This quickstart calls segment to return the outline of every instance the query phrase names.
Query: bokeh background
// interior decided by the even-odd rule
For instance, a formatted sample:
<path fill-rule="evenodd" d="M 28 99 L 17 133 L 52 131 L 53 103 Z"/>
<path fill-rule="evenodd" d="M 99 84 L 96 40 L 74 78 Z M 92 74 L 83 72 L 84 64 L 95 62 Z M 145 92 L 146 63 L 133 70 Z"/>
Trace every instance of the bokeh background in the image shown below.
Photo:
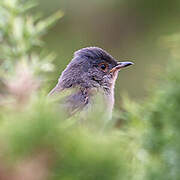
<path fill-rule="evenodd" d="M 169 57 L 169 50 L 164 46 L 162 38 L 180 31 L 180 25 L 179 21 L 180 17 L 180 0 L 106 0 L 37 0 L 39 4 L 36 10 L 38 13 L 42 13 L 47 16 L 52 13 L 60 9 L 65 13 L 64 17 L 43 37 L 49 49 L 57 54 L 57 57 L 55 61 L 56 69 L 51 75 L 51 80 L 49 83 L 49 90 L 55 85 L 60 74 L 72 58 L 73 52 L 81 48 L 89 46 L 98 46 L 106 50 L 110 53 L 117 59 L 121 61 L 130 60 L 135 62 L 135 66 L 122 70 L 116 84 L 116 107 L 120 107 L 121 103 L 121 94 L 128 93 L 130 97 L 138 101 L 146 97 L 148 91 L 151 90 L 158 73 L 163 73 L 165 65 Z"/>
<path fill-rule="evenodd" d="M 0 0 L 0 104 L 0 179 L 7 180 L 43 180 L 47 179 L 58 180 L 100 180 L 115 180 L 119 179 L 130 180 L 180 180 L 180 110 L 180 27 L 179 23 L 180 13 L 180 0 L 153 0 L 149 1 L 135 0 L 123 0 L 119 1 L 111 0 L 88 1 L 82 0 L 58 0 L 54 1 L 40 0 L 38 7 L 30 12 L 28 8 L 32 7 L 32 0 Z M 122 71 L 116 85 L 116 109 L 120 110 L 113 114 L 112 122 L 107 120 L 102 112 L 103 105 L 99 98 L 97 105 L 90 115 L 82 114 L 86 120 L 81 123 L 78 114 L 67 119 L 65 112 L 59 105 L 59 98 L 47 98 L 47 86 L 50 90 L 56 83 L 59 75 L 72 58 L 74 51 L 87 46 L 99 46 L 105 49 L 119 60 L 134 60 L 135 65 Z M 37 20 L 37 13 L 47 16 L 60 9 L 65 14 L 47 34 L 43 34 L 62 13 L 58 13 L 47 20 Z M 51 56 L 46 50 L 50 52 L 54 51 L 57 55 L 55 62 L 56 68 L 51 74 L 47 73 L 52 69 Z M 124 91 L 131 97 L 123 96 L 123 100 L 120 98 Z M 42 43 L 41 38 L 47 43 Z"/>

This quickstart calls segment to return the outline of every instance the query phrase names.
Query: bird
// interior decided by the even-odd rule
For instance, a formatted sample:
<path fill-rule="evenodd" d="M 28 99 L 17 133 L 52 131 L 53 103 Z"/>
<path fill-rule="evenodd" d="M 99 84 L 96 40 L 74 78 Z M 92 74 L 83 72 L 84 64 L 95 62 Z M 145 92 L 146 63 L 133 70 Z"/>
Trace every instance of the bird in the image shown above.
<path fill-rule="evenodd" d="M 75 114 L 77 112 L 83 111 L 89 109 L 90 106 L 93 106 L 93 98 L 96 94 L 100 93 L 103 97 L 105 106 L 104 112 L 108 112 L 111 116 L 113 110 L 114 102 L 114 90 L 115 84 L 118 74 L 120 70 L 135 63 L 131 62 L 119 62 L 112 56 L 107 52 L 101 48 L 97 47 L 87 47 L 79 50 L 75 52 L 73 58 L 61 74 L 55 87 L 50 91 L 49 96 L 51 96 L 55 94 L 59 94 L 67 90 L 73 90 L 71 94 L 70 94 L 65 97 L 64 106 L 68 113 L 71 115 Z"/>

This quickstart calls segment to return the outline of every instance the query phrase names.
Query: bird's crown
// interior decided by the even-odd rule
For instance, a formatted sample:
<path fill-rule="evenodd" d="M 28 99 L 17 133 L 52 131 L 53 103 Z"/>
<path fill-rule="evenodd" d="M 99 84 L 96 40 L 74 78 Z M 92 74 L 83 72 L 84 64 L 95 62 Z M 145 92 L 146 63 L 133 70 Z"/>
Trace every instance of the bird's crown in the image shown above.
<path fill-rule="evenodd" d="M 107 62 L 108 63 L 116 65 L 117 63 L 117 61 L 108 53 L 104 50 L 98 47 L 86 47 L 88 48 L 84 48 L 79 50 L 74 53 L 74 57 L 77 59 L 79 58 L 77 57 L 85 59 L 98 60 L 103 60 Z"/>

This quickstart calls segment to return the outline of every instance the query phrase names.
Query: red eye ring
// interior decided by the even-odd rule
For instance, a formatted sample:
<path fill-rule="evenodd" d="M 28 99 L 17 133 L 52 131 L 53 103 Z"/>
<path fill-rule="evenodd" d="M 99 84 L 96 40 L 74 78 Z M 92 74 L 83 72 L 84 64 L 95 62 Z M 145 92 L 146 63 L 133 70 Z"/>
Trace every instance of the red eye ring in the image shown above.
<path fill-rule="evenodd" d="M 108 64 L 106 63 L 100 63 L 99 66 L 100 67 L 102 71 L 107 72 L 108 68 Z"/>

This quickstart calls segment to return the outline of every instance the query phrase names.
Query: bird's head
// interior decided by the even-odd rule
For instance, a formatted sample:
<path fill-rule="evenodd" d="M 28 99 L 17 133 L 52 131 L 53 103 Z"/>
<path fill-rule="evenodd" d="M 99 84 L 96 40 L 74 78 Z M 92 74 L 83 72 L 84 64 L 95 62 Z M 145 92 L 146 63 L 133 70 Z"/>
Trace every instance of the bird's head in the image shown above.
<path fill-rule="evenodd" d="M 123 68 L 129 66 L 133 64 L 132 62 L 119 62 L 115 60 L 112 56 L 102 49 L 97 47 L 87 47 L 89 48 L 84 48 L 75 52 L 73 60 L 69 63 L 67 67 L 62 74 L 59 80 L 59 84 L 65 88 L 76 87 L 78 86 L 86 88 L 101 88 L 106 91 L 107 91 L 111 90 L 114 86 L 115 81 L 117 77 L 119 71 Z"/>

